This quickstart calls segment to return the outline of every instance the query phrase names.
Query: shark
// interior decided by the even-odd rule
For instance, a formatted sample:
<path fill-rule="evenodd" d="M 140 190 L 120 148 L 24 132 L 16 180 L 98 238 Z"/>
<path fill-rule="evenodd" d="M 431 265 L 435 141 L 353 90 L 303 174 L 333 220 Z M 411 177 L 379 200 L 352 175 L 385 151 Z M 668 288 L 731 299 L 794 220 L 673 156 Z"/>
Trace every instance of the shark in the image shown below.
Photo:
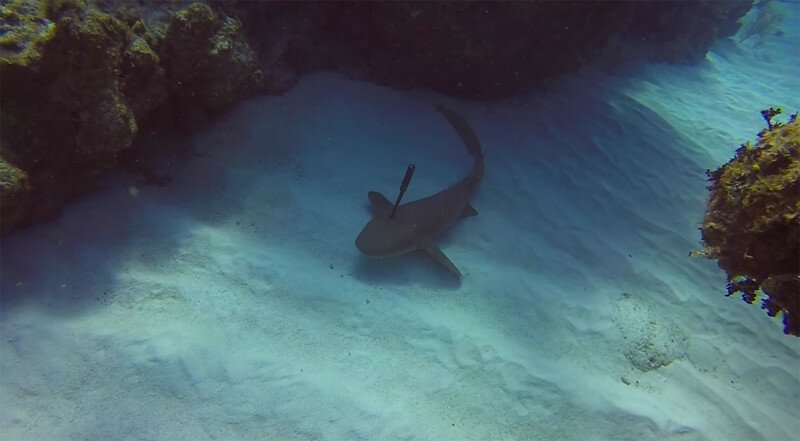
<path fill-rule="evenodd" d="M 357 248 L 366 256 L 380 258 L 392 257 L 420 250 L 424 251 L 456 277 L 462 279 L 462 273 L 436 244 L 436 239 L 458 221 L 479 214 L 470 203 L 480 186 L 484 173 L 484 153 L 477 136 L 464 117 L 453 110 L 438 104 L 435 109 L 444 116 L 464 143 L 469 154 L 474 157 L 474 163 L 469 173 L 459 181 L 435 194 L 398 206 L 395 215 L 391 216 L 394 206 L 383 194 L 375 191 L 368 192 L 368 199 L 371 204 L 372 216 L 357 237 L 355 243 Z"/>

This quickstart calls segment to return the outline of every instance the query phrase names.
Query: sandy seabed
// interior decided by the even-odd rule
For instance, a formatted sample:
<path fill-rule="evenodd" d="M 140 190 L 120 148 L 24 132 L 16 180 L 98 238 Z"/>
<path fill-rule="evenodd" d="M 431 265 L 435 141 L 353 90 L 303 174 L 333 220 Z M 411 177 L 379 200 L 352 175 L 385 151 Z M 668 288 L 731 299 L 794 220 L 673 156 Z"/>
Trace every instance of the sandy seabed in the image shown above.
<path fill-rule="evenodd" d="M 791 440 L 800 434 L 800 339 L 782 334 L 780 322 L 734 298 L 724 298 L 725 276 L 712 262 L 687 257 L 697 248 L 706 195 L 705 169 L 715 169 L 764 126 L 758 110 L 775 105 L 800 109 L 800 73 L 797 37 L 792 34 L 758 47 L 723 40 L 700 66 L 643 65 L 614 76 L 590 71 L 553 82 L 543 91 L 498 102 L 470 103 L 423 91 L 397 91 L 328 74 L 309 75 L 285 96 L 251 99 L 193 136 L 191 154 L 168 187 L 137 186 L 133 177 L 113 177 L 107 190 L 71 206 L 60 219 L 3 239 L 0 362 L 0 434 L 3 440 L 653 440 Z M 405 201 L 429 195 L 464 176 L 472 160 L 449 125 L 432 107 L 442 101 L 471 122 L 487 152 L 485 180 L 473 204 L 481 214 L 457 224 L 438 243 L 466 276 L 460 283 L 422 254 L 374 262 L 361 256 L 352 242 L 369 217 L 366 191 L 377 190 L 393 200 L 408 162 L 418 167 Z"/>

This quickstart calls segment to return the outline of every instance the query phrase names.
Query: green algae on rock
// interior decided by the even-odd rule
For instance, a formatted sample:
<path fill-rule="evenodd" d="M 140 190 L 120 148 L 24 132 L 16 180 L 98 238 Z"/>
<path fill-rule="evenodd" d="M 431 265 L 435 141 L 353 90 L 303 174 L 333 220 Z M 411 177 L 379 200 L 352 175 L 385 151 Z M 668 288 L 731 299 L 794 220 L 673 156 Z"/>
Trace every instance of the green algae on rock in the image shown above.
<path fill-rule="evenodd" d="M 13 197 L 24 192 L 27 185 L 28 176 L 25 172 L 12 164 L 1 158 L 0 159 L 0 189 L 5 197 Z"/>
<path fill-rule="evenodd" d="M 46 16 L 47 11 L 45 2 L 36 1 L 12 0 L 0 4 L 0 59 L 4 65 L 21 65 L 26 66 L 42 58 L 42 47 L 54 36 L 55 23 Z"/>
<path fill-rule="evenodd" d="M 718 264 L 728 275 L 728 295 L 739 292 L 746 303 L 752 303 L 763 293 L 762 305 L 770 316 L 783 315 L 784 332 L 800 336 L 800 122 L 793 116 L 787 124 L 773 124 L 768 112 L 763 114 L 770 127 L 760 133 L 757 146 L 746 144 L 737 149 L 735 157 L 716 171 L 709 171 L 710 197 L 702 228 L 702 238 L 705 246 L 701 253 L 709 258 L 718 260 Z"/>

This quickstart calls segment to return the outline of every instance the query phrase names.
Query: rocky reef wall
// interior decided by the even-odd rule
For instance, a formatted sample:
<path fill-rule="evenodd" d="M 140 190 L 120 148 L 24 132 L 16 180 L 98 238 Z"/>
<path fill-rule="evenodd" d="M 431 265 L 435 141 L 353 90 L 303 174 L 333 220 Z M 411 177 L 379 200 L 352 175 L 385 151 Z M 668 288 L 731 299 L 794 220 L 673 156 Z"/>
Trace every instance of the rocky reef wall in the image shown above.
<path fill-rule="evenodd" d="M 633 2 L 205 2 L 152 0 L 7 0 L 0 5 L 0 92 L 3 101 L 0 110 L 0 229 L 4 234 L 31 222 L 54 215 L 64 203 L 95 188 L 104 172 L 119 165 L 138 168 L 131 156 L 155 134 L 178 127 L 189 129 L 251 93 L 284 93 L 306 72 L 333 70 L 358 78 L 398 87 L 426 87 L 449 95 L 477 99 L 501 98 L 537 86 L 544 79 L 576 69 L 600 58 L 611 65 L 637 59 L 685 63 L 701 60 L 715 39 L 735 33 L 738 19 L 751 7 L 751 1 Z"/>

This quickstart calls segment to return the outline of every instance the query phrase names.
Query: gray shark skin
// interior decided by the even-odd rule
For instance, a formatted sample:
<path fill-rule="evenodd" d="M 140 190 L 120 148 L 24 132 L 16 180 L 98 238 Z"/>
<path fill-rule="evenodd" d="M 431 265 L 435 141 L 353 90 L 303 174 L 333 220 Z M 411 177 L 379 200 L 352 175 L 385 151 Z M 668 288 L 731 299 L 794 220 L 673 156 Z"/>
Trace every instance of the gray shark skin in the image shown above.
<path fill-rule="evenodd" d="M 364 254 L 371 257 L 391 257 L 418 250 L 425 251 L 457 277 L 461 278 L 462 274 L 452 262 L 434 243 L 437 238 L 458 220 L 478 214 L 469 202 L 479 188 L 484 172 L 484 155 L 477 136 L 463 117 L 454 111 L 438 104 L 436 108 L 449 121 L 466 146 L 469 153 L 475 158 L 475 162 L 469 174 L 460 181 L 441 191 L 428 197 L 400 205 L 394 217 L 390 218 L 393 205 L 382 193 L 372 191 L 367 194 L 372 206 L 372 219 L 367 223 L 358 236 L 355 243 L 357 248 Z"/>

